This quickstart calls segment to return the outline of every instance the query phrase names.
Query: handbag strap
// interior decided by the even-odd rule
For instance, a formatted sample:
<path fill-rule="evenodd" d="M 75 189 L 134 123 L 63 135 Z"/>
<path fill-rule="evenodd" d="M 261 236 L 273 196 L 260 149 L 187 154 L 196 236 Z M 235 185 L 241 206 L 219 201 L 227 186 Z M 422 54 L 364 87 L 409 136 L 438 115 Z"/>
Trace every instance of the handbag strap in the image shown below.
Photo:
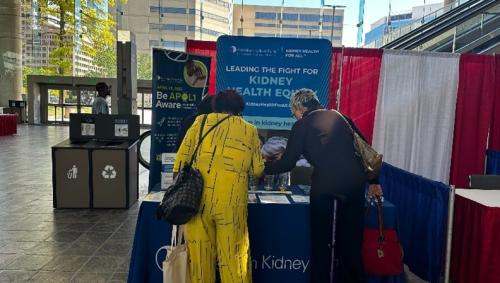
<path fill-rule="evenodd" d="M 203 132 L 206 122 L 208 118 L 208 115 L 204 115 L 202 121 L 200 128 L 198 139 L 198 140 L 200 144 L 202 139 L 203 133 Z"/>
<path fill-rule="evenodd" d="M 177 245 L 177 231 L 178 225 L 172 225 L 171 242 L 170 246 L 173 247 Z"/>
<path fill-rule="evenodd" d="M 212 131 L 223 122 L 233 116 L 229 115 L 225 117 L 219 121 L 214 125 L 204 134 L 203 133 L 204 128 L 208 115 L 209 114 L 205 115 L 204 116 L 201 126 L 199 136 L 199 140 L 191 158 L 189 165 L 191 167 L 196 159 L 199 149 L 203 141 L 208 135 L 211 131 Z"/>
<path fill-rule="evenodd" d="M 384 232 L 383 211 L 381 198 L 377 196 L 376 198 L 376 202 L 378 218 L 379 237 L 379 241 L 384 241 L 385 238 L 384 233 Z"/>
<path fill-rule="evenodd" d="M 385 238 L 384 233 L 384 229 L 383 210 L 382 201 L 380 197 L 377 196 L 375 202 L 377 210 L 377 218 L 379 234 L 379 241 L 383 241 Z M 365 213 L 365 217 L 368 217 L 370 214 L 370 208 L 372 205 L 368 202 L 367 209 L 366 207 Z"/>
<path fill-rule="evenodd" d="M 174 225 L 172 226 L 171 243 L 171 247 L 174 247 L 179 245 L 183 243 L 184 241 L 184 226 L 182 225 Z"/>
<path fill-rule="evenodd" d="M 185 238 L 185 227 L 184 225 L 180 225 L 178 229 L 179 230 L 178 233 L 179 233 L 178 238 L 178 244 L 182 244 L 184 242 Z"/>
<path fill-rule="evenodd" d="M 344 121 L 347 125 L 351 132 L 352 132 L 353 136 L 357 133 L 351 125 L 351 124 L 343 114 L 338 111 L 333 109 L 332 111 L 336 112 Z"/>

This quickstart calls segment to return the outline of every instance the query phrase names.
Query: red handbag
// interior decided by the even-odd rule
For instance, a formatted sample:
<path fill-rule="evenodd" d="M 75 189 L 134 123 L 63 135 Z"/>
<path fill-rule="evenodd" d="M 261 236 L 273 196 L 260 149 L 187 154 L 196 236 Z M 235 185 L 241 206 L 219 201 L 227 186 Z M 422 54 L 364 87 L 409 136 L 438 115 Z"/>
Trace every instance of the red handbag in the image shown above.
<path fill-rule="evenodd" d="M 381 200 L 378 198 L 376 203 L 378 216 L 378 229 L 365 228 L 362 250 L 362 257 L 365 271 L 367 274 L 379 276 L 393 276 L 403 273 L 403 250 L 398 239 L 397 233 L 395 229 L 384 229 L 382 207 Z"/>

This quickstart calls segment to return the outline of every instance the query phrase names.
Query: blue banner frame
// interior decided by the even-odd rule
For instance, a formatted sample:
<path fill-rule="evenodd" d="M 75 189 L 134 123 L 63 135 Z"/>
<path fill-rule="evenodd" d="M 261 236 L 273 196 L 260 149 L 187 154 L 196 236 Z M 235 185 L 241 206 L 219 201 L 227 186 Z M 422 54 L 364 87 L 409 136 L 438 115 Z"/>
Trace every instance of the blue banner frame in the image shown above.
<path fill-rule="evenodd" d="M 328 101 L 329 93 L 332 47 L 330 41 L 322 39 L 277 38 L 264 37 L 220 36 L 217 42 L 217 79 L 216 84 L 217 92 L 228 89 L 236 89 L 245 98 L 245 108 L 244 115 L 245 119 L 261 129 L 267 129 L 290 130 L 295 121 L 290 110 L 289 101 L 292 94 L 297 90 L 303 88 L 309 88 L 316 92 L 321 103 L 326 106 Z"/>

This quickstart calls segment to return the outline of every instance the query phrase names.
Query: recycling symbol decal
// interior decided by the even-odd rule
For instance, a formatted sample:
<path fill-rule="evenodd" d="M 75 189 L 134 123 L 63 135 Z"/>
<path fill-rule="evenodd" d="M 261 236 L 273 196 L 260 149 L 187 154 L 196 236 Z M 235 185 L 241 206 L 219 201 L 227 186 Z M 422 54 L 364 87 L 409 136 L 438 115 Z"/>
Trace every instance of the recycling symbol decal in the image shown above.
<path fill-rule="evenodd" d="M 103 170 L 101 174 L 104 179 L 115 179 L 117 174 L 116 170 L 115 169 L 112 165 L 106 165 Z"/>

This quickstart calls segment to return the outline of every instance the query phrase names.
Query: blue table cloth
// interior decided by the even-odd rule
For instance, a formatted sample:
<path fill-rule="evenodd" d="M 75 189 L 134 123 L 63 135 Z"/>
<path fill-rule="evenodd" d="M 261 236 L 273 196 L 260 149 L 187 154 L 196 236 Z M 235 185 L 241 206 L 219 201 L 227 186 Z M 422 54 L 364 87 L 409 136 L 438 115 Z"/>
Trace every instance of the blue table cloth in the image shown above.
<path fill-rule="evenodd" d="M 295 203 L 289 196 L 290 204 L 272 204 L 250 203 L 248 207 L 249 211 L 249 217 L 248 221 L 250 237 L 253 268 L 252 270 L 254 282 L 285 282 L 289 283 L 298 282 L 309 282 L 310 262 L 310 233 L 309 204 L 303 203 Z M 155 211 L 159 202 L 144 201 L 141 205 L 135 235 L 129 273 L 128 282 L 162 282 L 162 273 L 159 267 L 165 256 L 165 249 L 160 249 L 170 243 L 171 225 L 155 219 Z M 396 209 L 392 204 L 385 202 L 384 207 L 384 220 L 387 227 L 393 227 L 396 217 Z M 404 282 L 404 275 L 387 278 L 370 278 L 370 282 Z M 370 213 L 366 223 L 369 226 L 377 227 L 376 213 Z"/>
<path fill-rule="evenodd" d="M 500 151 L 487 150 L 487 159 L 486 174 L 493 175 L 500 175 Z"/>

